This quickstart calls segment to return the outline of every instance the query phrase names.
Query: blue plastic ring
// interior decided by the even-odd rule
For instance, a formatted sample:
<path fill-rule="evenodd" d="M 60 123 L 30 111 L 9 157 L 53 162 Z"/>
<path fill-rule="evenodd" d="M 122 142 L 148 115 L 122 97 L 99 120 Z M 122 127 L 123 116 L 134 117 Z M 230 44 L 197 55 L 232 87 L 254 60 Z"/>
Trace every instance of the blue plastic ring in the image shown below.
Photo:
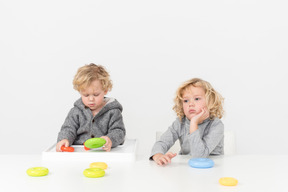
<path fill-rule="evenodd" d="M 214 161 L 208 158 L 193 158 L 191 159 L 190 159 L 188 163 L 189 165 L 190 166 L 194 168 L 200 168 L 204 169 L 206 168 L 210 168 L 214 166 Z"/>

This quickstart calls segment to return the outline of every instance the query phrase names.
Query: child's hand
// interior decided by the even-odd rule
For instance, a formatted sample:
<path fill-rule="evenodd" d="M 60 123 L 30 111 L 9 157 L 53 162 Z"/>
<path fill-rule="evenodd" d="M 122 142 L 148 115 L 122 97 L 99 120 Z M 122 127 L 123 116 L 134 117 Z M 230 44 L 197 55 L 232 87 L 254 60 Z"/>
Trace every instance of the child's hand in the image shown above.
<path fill-rule="evenodd" d="M 99 137 L 105 139 L 106 141 L 106 142 L 102 148 L 104 150 L 107 152 L 109 152 L 110 151 L 112 146 L 112 142 L 109 137 L 105 136 L 101 136 L 103 137 Z"/>
<path fill-rule="evenodd" d="M 190 120 L 190 134 L 197 130 L 198 128 L 198 124 L 202 123 L 202 122 L 210 116 L 208 109 L 205 107 L 206 108 L 202 108 L 200 113 L 199 113 Z"/>
<path fill-rule="evenodd" d="M 200 113 L 199 113 L 191 119 L 191 123 L 197 124 L 197 125 L 201 123 L 206 119 L 208 118 L 210 114 L 209 113 L 208 109 L 205 107 L 203 108 L 202 108 Z"/>
<path fill-rule="evenodd" d="M 62 152 L 61 148 L 64 144 L 65 147 L 69 147 L 69 141 L 66 139 L 62 139 L 64 140 L 59 141 L 56 146 L 56 151 L 58 152 Z"/>
<path fill-rule="evenodd" d="M 177 155 L 176 153 L 168 152 L 165 155 L 160 153 L 155 154 L 153 157 L 152 157 L 155 162 L 159 165 L 165 165 L 169 163 L 171 163 L 171 159 L 175 157 Z"/>

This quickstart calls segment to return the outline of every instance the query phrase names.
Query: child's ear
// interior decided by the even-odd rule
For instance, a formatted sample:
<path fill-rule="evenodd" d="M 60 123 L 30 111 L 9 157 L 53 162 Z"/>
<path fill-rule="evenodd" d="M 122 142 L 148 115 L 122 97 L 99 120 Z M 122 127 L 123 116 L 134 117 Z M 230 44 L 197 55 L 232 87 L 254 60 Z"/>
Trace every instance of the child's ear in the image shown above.
<path fill-rule="evenodd" d="M 104 93 L 105 96 L 108 92 L 108 91 L 107 89 Z"/>

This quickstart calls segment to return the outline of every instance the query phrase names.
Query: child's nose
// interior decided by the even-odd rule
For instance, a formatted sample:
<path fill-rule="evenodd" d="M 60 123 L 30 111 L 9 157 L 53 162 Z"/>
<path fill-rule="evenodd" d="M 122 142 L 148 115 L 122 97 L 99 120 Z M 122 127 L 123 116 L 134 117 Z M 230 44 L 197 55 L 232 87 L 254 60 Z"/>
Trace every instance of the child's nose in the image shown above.
<path fill-rule="evenodd" d="M 93 96 L 89 96 L 88 98 L 91 102 L 93 100 Z"/>
<path fill-rule="evenodd" d="M 189 106 L 194 106 L 194 101 L 192 100 L 189 101 Z"/>

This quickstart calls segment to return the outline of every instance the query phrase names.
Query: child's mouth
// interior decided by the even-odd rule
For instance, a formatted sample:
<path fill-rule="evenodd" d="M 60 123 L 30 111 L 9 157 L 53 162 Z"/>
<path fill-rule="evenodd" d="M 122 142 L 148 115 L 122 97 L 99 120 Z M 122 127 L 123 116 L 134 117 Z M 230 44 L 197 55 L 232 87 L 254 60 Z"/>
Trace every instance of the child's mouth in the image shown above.
<path fill-rule="evenodd" d="M 189 113 L 195 113 L 197 111 L 195 110 L 189 110 Z"/>

